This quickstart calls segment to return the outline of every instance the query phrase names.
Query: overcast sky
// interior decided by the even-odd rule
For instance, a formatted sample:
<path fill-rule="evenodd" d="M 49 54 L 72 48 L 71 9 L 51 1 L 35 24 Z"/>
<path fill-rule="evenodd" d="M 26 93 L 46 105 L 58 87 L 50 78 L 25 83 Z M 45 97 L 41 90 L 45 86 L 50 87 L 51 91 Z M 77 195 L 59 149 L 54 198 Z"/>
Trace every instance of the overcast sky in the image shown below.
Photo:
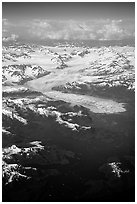
<path fill-rule="evenodd" d="M 7 2 L 3 2 L 2 5 L 3 27 L 2 26 L 3 36 L 3 40 L 14 40 L 19 39 L 36 40 L 36 41 L 48 39 L 54 39 L 77 40 L 75 39 L 84 40 L 110 40 L 133 39 L 135 30 L 135 12 L 134 3 L 119 3 L 121 2 L 114 3 L 110 2 L 110 3 L 101 2 L 95 3 L 91 2 L 87 3 L 78 2 L 76 3 L 72 2 L 68 3 L 56 3 L 52 2 L 48 3 L 37 3 L 33 2 L 29 3 L 23 2 L 24 3 Z"/>

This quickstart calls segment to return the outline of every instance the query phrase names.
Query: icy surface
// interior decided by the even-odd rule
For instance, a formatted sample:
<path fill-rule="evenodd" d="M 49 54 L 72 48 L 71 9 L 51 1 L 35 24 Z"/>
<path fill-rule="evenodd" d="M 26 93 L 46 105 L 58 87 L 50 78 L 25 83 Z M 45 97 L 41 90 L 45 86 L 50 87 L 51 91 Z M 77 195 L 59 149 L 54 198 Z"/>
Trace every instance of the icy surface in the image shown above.
<path fill-rule="evenodd" d="M 55 134 L 53 138 L 57 137 L 54 131 L 54 125 L 60 136 L 63 133 L 70 136 L 84 140 L 87 136 L 89 142 L 93 143 L 92 149 L 94 153 L 94 143 L 97 139 L 101 145 L 100 138 L 106 138 L 108 147 L 110 142 L 114 140 L 111 134 L 101 136 L 102 132 L 102 128 L 105 123 L 100 127 L 99 133 L 93 134 L 94 130 L 94 123 L 90 115 L 95 114 L 99 119 L 108 113 L 110 117 L 114 114 L 124 115 L 127 107 L 125 102 L 93 94 L 93 90 L 105 90 L 113 88 L 123 88 L 129 93 L 134 92 L 135 88 L 135 64 L 134 47 L 125 46 L 123 47 L 114 46 L 106 47 L 94 47 L 90 48 L 70 46 L 57 46 L 55 47 L 41 46 L 18 45 L 16 46 L 3 47 L 2 66 L 3 94 L 3 138 L 7 140 L 3 150 L 3 177 L 5 185 L 11 184 L 17 181 L 40 178 L 39 171 L 42 176 L 46 174 L 44 168 L 47 170 L 47 166 L 60 165 L 68 165 L 70 160 L 74 159 L 75 154 L 71 151 L 57 148 L 53 145 L 49 145 L 45 142 L 48 134 L 50 140 L 50 132 Z M 108 162 L 105 166 L 109 173 L 120 180 L 123 174 L 131 173 L 128 169 L 123 169 L 121 162 L 114 161 Z M 119 123 L 112 121 L 117 125 Z M 33 138 L 31 132 L 33 129 Z M 117 138 L 122 136 L 118 134 Z M 95 135 L 98 137 L 94 140 Z M 90 94 L 86 92 L 88 90 Z M 120 134 L 123 134 L 122 130 Z"/>
<path fill-rule="evenodd" d="M 3 49 L 3 79 L 6 84 L 13 82 L 19 82 L 23 76 L 26 81 L 28 76 L 30 82 L 25 82 L 27 86 L 36 91 L 42 92 L 48 96 L 56 99 L 57 100 L 62 100 L 67 101 L 73 104 L 79 104 L 88 108 L 92 111 L 96 113 L 116 113 L 125 111 L 123 104 L 120 104 L 114 101 L 103 100 L 86 96 L 79 95 L 72 93 L 74 95 L 62 93 L 66 90 L 71 90 L 75 88 L 76 90 L 80 90 L 82 84 L 88 87 L 89 82 L 93 87 L 125 87 L 129 90 L 135 90 L 135 67 L 134 47 L 125 46 L 123 47 L 114 46 L 95 48 L 97 47 L 89 48 L 75 47 L 73 46 L 63 47 L 58 46 L 54 47 L 39 46 L 31 47 L 29 46 L 25 48 L 20 46 L 19 48 L 12 47 L 8 49 Z M 6 58 L 7 54 L 11 56 L 15 61 Z M 41 74 L 49 74 L 43 76 Z M 40 79 L 36 79 L 40 75 Z M 54 92 L 56 88 L 57 92 Z"/>

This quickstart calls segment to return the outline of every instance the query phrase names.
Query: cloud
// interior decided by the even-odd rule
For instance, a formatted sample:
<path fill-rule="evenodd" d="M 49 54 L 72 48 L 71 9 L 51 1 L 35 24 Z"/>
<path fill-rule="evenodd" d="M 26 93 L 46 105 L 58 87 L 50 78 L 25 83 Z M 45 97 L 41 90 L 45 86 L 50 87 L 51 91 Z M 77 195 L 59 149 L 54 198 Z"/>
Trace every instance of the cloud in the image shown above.
<path fill-rule="evenodd" d="M 48 39 L 46 38 L 53 39 L 58 39 L 56 40 L 62 39 L 66 40 L 73 39 L 71 40 L 81 39 L 85 39 L 83 40 L 90 39 L 94 39 L 95 37 L 95 35 L 91 33 L 91 30 L 93 29 L 88 28 L 84 22 L 80 23 L 82 22 L 72 20 L 66 21 L 55 21 L 45 20 L 45 22 L 43 21 L 38 23 L 38 20 L 37 23 L 32 23 L 29 28 L 29 35 L 30 33 L 33 37 L 36 36 L 42 39 Z"/>
<path fill-rule="evenodd" d="M 129 35 L 124 28 L 123 29 L 121 25 L 120 25 L 122 22 L 122 20 L 113 20 L 107 24 L 105 24 L 102 28 L 97 31 L 98 36 L 100 40 L 120 40 L 124 38 L 127 38 Z"/>
<path fill-rule="evenodd" d="M 18 37 L 18 35 L 12 34 L 10 35 L 12 36 L 7 37 L 3 37 L 2 40 L 3 42 L 16 41 Z"/>
<path fill-rule="evenodd" d="M 130 37 L 134 37 L 135 28 L 134 27 L 134 22 L 133 24 L 134 19 L 132 19 L 128 22 L 120 19 L 119 20 L 113 19 L 115 20 L 107 19 L 97 19 L 85 21 L 71 20 L 53 20 L 41 19 L 25 20 L 13 22 L 9 22 L 7 19 L 3 19 L 3 30 L 5 30 L 9 32 L 10 33 L 16 33 L 20 38 L 27 39 L 43 40 L 48 39 L 59 40 L 61 39 L 68 40 L 115 40 L 120 39 L 118 40 L 124 39 Z"/>
<path fill-rule="evenodd" d="M 70 39 L 75 40 L 79 39 L 80 40 L 115 40 L 119 39 L 119 40 L 130 37 L 133 37 L 133 32 L 131 32 L 131 29 L 125 28 L 124 27 L 123 21 L 121 19 L 117 20 L 104 19 L 100 20 L 99 19 L 97 20 L 93 20 L 82 22 L 72 20 L 66 21 L 52 21 L 48 20 L 38 21 L 34 23 L 33 22 L 31 27 L 30 25 L 29 33 L 33 35 L 33 37 L 36 36 L 42 39 L 47 39 L 45 38 L 54 39 L 63 39 L 68 40 Z"/>

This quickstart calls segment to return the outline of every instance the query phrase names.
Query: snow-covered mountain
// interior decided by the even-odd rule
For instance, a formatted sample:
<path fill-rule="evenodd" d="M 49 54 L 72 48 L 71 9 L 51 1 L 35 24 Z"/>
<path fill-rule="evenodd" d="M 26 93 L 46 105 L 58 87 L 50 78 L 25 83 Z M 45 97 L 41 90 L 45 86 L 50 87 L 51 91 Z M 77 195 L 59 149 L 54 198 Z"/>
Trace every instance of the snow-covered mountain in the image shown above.
<path fill-rule="evenodd" d="M 42 76 L 49 74 L 51 72 L 46 71 L 41 67 L 36 65 L 24 64 L 16 64 L 12 65 L 4 66 L 2 68 L 3 76 L 2 74 L 3 80 L 3 84 L 5 85 L 10 83 L 13 84 L 11 83 L 21 84 L 26 82 L 26 81 L 41 77 Z"/>
<path fill-rule="evenodd" d="M 9 60 L 3 62 L 3 83 L 10 82 L 20 83 L 23 81 L 31 80 L 35 78 L 43 76 L 47 74 L 52 73 L 52 78 L 53 80 L 55 75 L 55 82 L 59 80 L 62 81 L 59 77 L 63 75 L 67 82 L 63 84 L 65 89 L 67 89 L 67 83 L 71 83 L 73 88 L 76 82 L 78 88 L 78 84 L 84 83 L 85 84 L 89 83 L 94 86 L 109 87 L 120 86 L 124 86 L 129 89 L 133 89 L 134 91 L 135 85 L 134 83 L 135 79 L 135 69 L 134 48 L 129 46 L 121 47 L 113 47 L 87 48 L 73 47 L 52 47 L 36 46 L 32 48 L 30 47 L 19 46 L 18 48 L 13 47 L 7 48 L 3 47 L 3 59 L 7 59 L 8 55 Z M 26 56 L 25 50 L 26 50 L 30 59 L 21 56 Z M 60 74 L 58 69 L 60 69 L 61 75 Z M 58 75 L 58 80 L 57 77 L 56 72 Z M 60 83 L 62 87 L 62 83 L 60 82 Z M 70 84 L 68 88 L 70 89 Z"/>
<path fill-rule="evenodd" d="M 52 100 L 44 96 L 36 96 L 37 92 L 36 94 L 34 91 L 35 97 L 34 96 L 30 98 L 26 97 L 31 95 L 31 91 L 29 89 L 22 87 L 9 89 L 4 90 L 4 95 L 6 96 L 3 100 L 3 121 L 5 120 L 4 119 L 14 121 L 17 120 L 21 123 L 26 125 L 28 123 L 27 120 L 29 113 L 42 117 L 47 118 L 45 117 L 50 117 L 54 120 L 59 124 L 71 129 L 73 131 L 87 130 L 91 130 L 92 128 L 92 123 L 90 117 L 88 116 L 88 112 L 79 110 L 80 111 L 75 112 L 71 111 L 65 112 L 60 112 L 56 106 L 50 106 L 47 104 L 51 101 L 52 103 Z M 20 96 L 19 98 L 15 98 L 15 95 L 13 99 L 9 98 L 14 94 L 12 93 L 16 94 L 16 96 Z M 26 96 L 22 97 L 24 93 Z M 79 122 L 83 120 L 84 122 Z M 27 116 L 27 112 L 28 113 L 28 116 Z M 23 116 L 24 114 L 25 118 Z"/>
<path fill-rule="evenodd" d="M 78 193 L 83 189 L 80 198 L 83 199 L 99 194 L 101 192 L 120 189 L 124 179 L 130 180 L 134 173 L 130 156 L 128 152 L 132 147 L 129 141 L 132 136 L 133 140 L 134 118 L 135 64 L 134 47 L 124 46 L 95 47 L 77 46 L 68 44 L 55 46 L 47 46 L 23 44 L 15 44 L 17 45 L 3 46 L 2 71 L 3 93 L 2 108 L 2 133 L 3 137 L 2 144 L 2 156 L 3 184 L 5 191 L 13 193 L 16 187 L 22 185 L 25 190 L 24 195 L 30 196 L 28 192 L 29 187 L 34 192 L 41 196 L 41 192 L 49 198 L 55 194 L 67 195 L 68 190 L 73 194 L 75 188 L 79 188 Z M 67 183 L 72 179 L 76 179 L 77 187 Z M 92 171 L 99 175 L 99 179 L 93 178 Z M 111 159 L 106 159 L 111 156 L 117 155 Z M 116 159 L 118 154 L 121 159 Z M 59 190 L 56 192 L 52 189 Z"/>
<path fill-rule="evenodd" d="M 64 165 L 69 163 L 69 158 L 73 158 L 74 156 L 73 152 L 69 151 L 61 150 L 56 149 L 54 146 L 41 145 L 41 141 L 36 141 L 28 142 L 35 139 L 29 135 L 31 125 L 33 124 L 39 128 L 39 121 L 45 126 L 44 128 L 48 130 L 48 124 L 57 124 L 57 128 L 63 131 L 69 131 L 78 133 L 87 135 L 86 134 L 94 132 L 94 129 L 91 117 L 89 115 L 86 109 L 78 107 L 71 107 L 67 104 L 61 103 L 56 105 L 56 102 L 49 98 L 38 93 L 32 91 L 33 94 L 31 96 L 31 90 L 22 86 L 10 88 L 8 85 L 3 91 L 3 106 L 2 110 L 3 118 L 3 127 L 2 132 L 4 137 L 3 141 L 6 145 L 3 149 L 3 179 L 6 185 L 11 183 L 17 181 L 27 180 L 32 178 L 33 174 L 35 175 L 38 169 L 30 166 L 37 161 L 40 165 L 52 164 L 64 164 Z M 26 142 L 23 141 L 20 145 L 23 147 L 19 147 L 12 142 L 12 138 L 20 137 L 19 132 L 25 130 L 28 135 L 26 138 Z M 11 142 L 11 146 L 7 147 L 7 137 Z M 41 133 L 37 138 L 44 137 Z M 29 175 L 31 170 L 31 176 Z M 68 108 L 65 106 L 68 105 Z M 28 138 L 31 137 L 31 139 Z"/>
<path fill-rule="evenodd" d="M 54 89 L 62 91 L 64 91 L 76 89 L 82 89 L 82 85 L 87 86 L 87 90 L 89 87 L 89 85 L 93 87 L 112 87 L 123 86 L 130 90 L 134 90 L 135 88 L 135 77 L 134 56 L 134 50 L 131 48 L 126 47 L 119 51 L 117 47 L 112 48 L 112 47 L 109 48 L 102 48 L 96 49 L 98 48 L 91 49 L 92 53 L 91 54 L 87 53 L 88 55 L 89 56 L 85 58 L 85 63 L 86 65 L 88 61 L 89 62 L 88 66 L 85 67 L 83 63 L 83 68 L 79 69 L 75 81 L 70 82 L 66 82 L 66 84 L 58 87 L 54 87 Z"/>

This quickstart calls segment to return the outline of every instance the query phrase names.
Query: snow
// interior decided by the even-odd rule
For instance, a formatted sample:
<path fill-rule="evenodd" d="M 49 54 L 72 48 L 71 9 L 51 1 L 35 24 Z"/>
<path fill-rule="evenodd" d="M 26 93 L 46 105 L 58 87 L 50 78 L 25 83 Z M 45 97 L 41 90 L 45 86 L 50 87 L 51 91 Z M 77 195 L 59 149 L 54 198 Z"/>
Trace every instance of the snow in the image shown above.
<path fill-rule="evenodd" d="M 5 185 L 9 185 L 7 184 L 11 183 L 16 180 L 23 179 L 30 179 L 31 177 L 25 175 L 19 172 L 20 169 L 27 169 L 25 166 L 24 168 L 17 164 L 7 164 L 4 160 L 2 163 L 2 175 L 4 179 L 5 177 L 6 181 Z M 29 167 L 32 169 L 34 168 Z"/>
<path fill-rule="evenodd" d="M 24 80 L 24 79 L 28 80 L 39 77 L 39 75 L 42 75 L 47 74 L 46 70 L 45 70 L 41 67 L 37 65 L 33 64 L 34 65 L 28 64 L 16 64 L 8 65 L 8 64 L 2 67 L 3 68 L 2 72 L 3 70 L 3 77 L 6 77 L 6 80 L 3 82 L 4 84 L 8 82 L 13 82 L 18 84 Z"/>
<path fill-rule="evenodd" d="M 2 109 L 2 113 L 13 120 L 14 119 L 15 119 L 24 124 L 25 126 L 27 124 L 27 120 L 19 116 L 13 111 L 5 109 Z"/>
<path fill-rule="evenodd" d="M 91 111 L 95 113 L 105 113 L 107 114 L 118 113 L 126 111 L 126 110 L 123 103 L 119 103 L 112 100 L 105 99 L 89 96 L 83 95 L 79 95 L 67 93 L 63 93 L 56 91 L 51 91 L 53 92 L 49 92 L 45 93 L 47 96 L 53 98 L 57 100 L 61 100 L 61 99 L 72 104 L 72 105 L 76 105 L 83 106 L 87 108 Z"/>
<path fill-rule="evenodd" d="M 13 155 L 18 154 L 23 155 L 21 154 L 25 154 L 29 155 L 30 153 L 31 152 L 36 153 L 40 150 L 44 150 L 44 146 L 42 144 L 41 146 L 41 141 L 35 141 L 28 143 L 33 146 L 32 147 L 20 148 L 19 148 L 15 145 L 9 146 L 11 147 L 3 148 L 3 159 L 7 158 L 11 159 Z"/>
<path fill-rule="evenodd" d="M 22 87 L 13 87 L 5 86 L 7 87 L 3 87 L 3 93 L 11 93 L 24 92 L 30 90 L 28 88 Z"/>
<path fill-rule="evenodd" d="M 73 122 L 73 117 L 86 117 L 86 115 L 81 112 L 83 111 L 74 112 L 70 112 L 62 113 L 58 111 L 56 107 L 52 106 L 47 106 L 46 108 L 46 104 L 47 100 L 46 100 L 42 97 L 41 99 L 39 98 L 38 97 L 36 101 L 36 98 L 32 99 L 26 98 L 12 99 L 8 99 L 3 101 L 3 114 L 12 119 L 12 120 L 16 119 L 22 123 L 26 125 L 28 123 L 27 120 L 20 116 L 20 114 L 16 111 L 15 110 L 15 104 L 17 109 L 17 107 L 20 107 L 20 111 L 24 112 L 25 110 L 25 113 L 27 109 L 30 110 L 36 114 L 46 117 L 51 116 L 58 124 L 63 125 L 68 128 L 74 131 L 78 131 L 81 129 L 85 130 L 90 129 L 90 127 L 82 126 Z M 64 117 L 62 116 L 67 116 L 65 120 L 63 119 Z M 39 102 L 38 107 L 37 105 L 37 101 Z M 42 103 L 45 102 L 44 104 Z"/>
<path fill-rule="evenodd" d="M 111 100 L 104 100 L 100 98 L 89 96 L 82 96 L 84 95 L 62 93 L 61 91 L 56 92 L 52 90 L 55 87 L 63 86 L 63 87 L 71 89 L 75 88 L 80 90 L 80 85 L 89 83 L 96 87 L 112 87 L 123 86 L 129 90 L 135 90 L 134 80 L 135 82 L 135 69 L 134 64 L 135 58 L 134 47 L 124 46 L 125 47 L 114 46 L 95 48 L 97 47 L 91 48 L 73 47 L 69 45 L 65 47 L 55 46 L 57 47 L 36 46 L 31 48 L 30 46 L 24 47 L 25 46 L 7 48 L 4 52 L 10 56 L 14 53 L 14 54 L 29 53 L 30 58 L 18 57 L 15 54 L 14 59 L 18 61 L 9 60 L 4 62 L 3 61 L 3 66 L 9 67 L 3 70 L 7 79 L 7 72 L 11 77 L 11 73 L 18 69 L 20 65 L 25 64 L 25 71 L 26 75 L 31 77 L 32 81 L 26 82 L 25 87 L 14 87 L 4 88 L 3 92 L 10 93 L 10 92 L 27 91 L 27 87 L 33 90 L 41 92 L 47 96 L 52 98 L 55 100 L 63 100 L 72 104 L 73 105 L 79 105 L 83 106 L 87 108 L 91 111 L 97 113 L 105 113 L 107 114 L 118 113 L 126 111 L 124 104 Z M 49 75 L 47 75 L 34 80 L 35 76 L 47 70 L 51 72 Z M 39 107 L 38 112 L 42 115 L 46 115 L 47 111 Z M 57 69 L 59 63 L 64 63 L 68 66 L 62 69 Z M 20 80 L 20 75 L 18 76 L 14 76 L 11 78 L 17 81 Z M 73 55 L 74 51 L 76 55 Z M 88 51 L 86 55 L 86 51 Z M 18 65 L 17 67 L 14 65 Z M 32 106 L 29 108 L 33 108 Z"/>
<path fill-rule="evenodd" d="M 6 134 L 7 135 L 11 135 L 11 132 L 8 131 L 3 128 L 2 129 L 2 133 Z"/>
<path fill-rule="evenodd" d="M 115 175 L 116 176 L 119 178 L 121 177 L 121 174 L 129 173 L 129 170 L 123 170 L 120 168 L 121 162 L 112 162 L 107 164 L 112 168 L 112 171 Z"/>
<path fill-rule="evenodd" d="M 21 151 L 22 150 L 15 145 L 10 146 L 12 147 L 4 148 L 3 150 L 3 154 L 7 156 L 7 154 L 9 159 L 11 156 L 12 155 L 17 154 L 21 152 Z"/>
<path fill-rule="evenodd" d="M 13 182 L 15 180 L 24 179 L 28 179 L 32 178 L 26 175 L 25 175 L 25 171 L 24 172 L 24 173 L 20 173 L 20 169 L 21 170 L 26 170 L 26 171 L 31 169 L 31 170 L 35 171 L 38 169 L 27 166 L 29 167 L 24 167 L 18 164 L 14 163 L 11 164 L 4 161 L 6 160 L 6 161 L 14 158 L 12 157 L 17 154 L 21 155 L 24 154 L 29 157 L 30 153 L 36 154 L 39 150 L 43 150 L 44 148 L 40 141 L 34 141 L 29 144 L 34 146 L 27 148 L 19 148 L 15 145 L 9 146 L 11 147 L 3 148 L 2 153 L 3 153 L 2 170 L 3 176 L 6 180 L 5 186 L 6 185 Z"/>

